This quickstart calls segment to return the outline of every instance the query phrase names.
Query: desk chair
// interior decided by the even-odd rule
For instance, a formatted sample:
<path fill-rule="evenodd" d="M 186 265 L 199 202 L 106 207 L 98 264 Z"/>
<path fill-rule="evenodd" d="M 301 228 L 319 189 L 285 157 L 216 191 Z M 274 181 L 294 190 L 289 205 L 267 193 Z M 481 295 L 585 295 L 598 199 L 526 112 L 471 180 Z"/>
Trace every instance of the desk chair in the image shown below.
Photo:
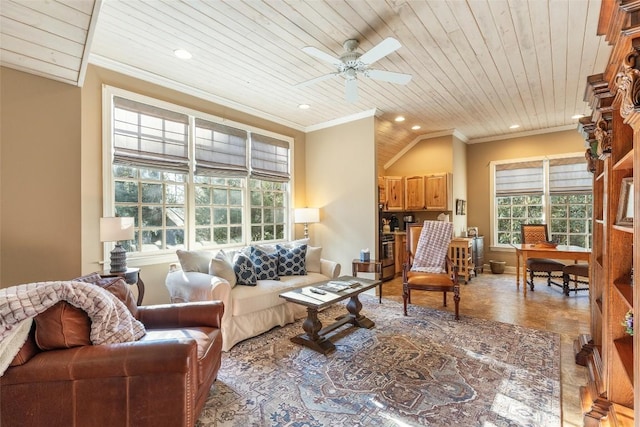
<path fill-rule="evenodd" d="M 534 290 L 534 277 L 546 277 L 548 286 L 555 285 L 563 288 L 563 284 L 553 281 L 552 278 L 561 278 L 565 264 L 551 259 L 543 258 L 527 258 L 527 268 L 530 274 L 529 286 L 532 291 Z M 521 240 L 523 244 L 534 244 L 549 241 L 548 230 L 546 224 L 523 224 L 521 227 Z"/>

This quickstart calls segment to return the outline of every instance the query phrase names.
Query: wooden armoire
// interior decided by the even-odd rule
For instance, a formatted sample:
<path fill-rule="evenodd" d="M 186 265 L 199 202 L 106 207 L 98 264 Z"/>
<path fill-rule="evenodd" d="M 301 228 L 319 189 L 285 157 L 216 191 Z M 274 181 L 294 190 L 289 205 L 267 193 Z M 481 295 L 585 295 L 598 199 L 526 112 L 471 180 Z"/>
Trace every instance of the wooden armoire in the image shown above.
<path fill-rule="evenodd" d="M 630 335 L 624 324 L 627 313 L 632 312 L 636 320 L 640 317 L 640 282 L 632 277 L 640 268 L 640 221 L 632 219 L 640 217 L 640 175 L 634 173 L 634 168 L 640 168 L 640 10 L 640 0 L 602 0 L 598 29 L 598 34 L 604 36 L 613 49 L 604 73 L 588 77 L 585 98 L 594 111 L 591 117 L 581 119 L 581 129 L 589 146 L 585 155 L 588 164 L 594 172 L 593 240 L 590 270 L 591 335 L 580 337 L 576 342 L 576 360 L 588 368 L 588 384 L 581 388 L 581 397 L 585 426 L 640 426 L 640 338 L 637 333 Z"/>

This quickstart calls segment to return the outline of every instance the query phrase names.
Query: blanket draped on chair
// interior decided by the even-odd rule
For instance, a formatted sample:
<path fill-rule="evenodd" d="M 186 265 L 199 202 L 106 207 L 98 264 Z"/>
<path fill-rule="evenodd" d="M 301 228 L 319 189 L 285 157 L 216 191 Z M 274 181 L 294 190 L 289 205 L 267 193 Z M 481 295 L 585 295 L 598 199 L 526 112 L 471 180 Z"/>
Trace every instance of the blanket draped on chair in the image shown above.
<path fill-rule="evenodd" d="M 144 326 L 134 318 L 123 302 L 109 292 L 95 285 L 81 282 L 65 281 L 55 281 L 24 284 L 0 289 L 0 366 L 0 376 L 4 371 L 26 340 L 29 330 L 24 323 L 30 324 L 33 318 L 60 301 L 65 301 L 74 306 L 85 311 L 91 320 L 91 329 L 90 338 L 92 343 L 98 345 L 134 341 L 144 336 L 145 332 Z"/>

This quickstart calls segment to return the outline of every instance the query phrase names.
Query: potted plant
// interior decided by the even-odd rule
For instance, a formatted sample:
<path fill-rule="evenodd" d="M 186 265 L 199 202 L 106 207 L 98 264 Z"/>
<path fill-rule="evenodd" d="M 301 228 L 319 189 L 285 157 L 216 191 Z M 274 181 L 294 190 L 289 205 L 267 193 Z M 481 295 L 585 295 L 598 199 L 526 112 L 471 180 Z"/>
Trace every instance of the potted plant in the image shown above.
<path fill-rule="evenodd" d="M 632 336 L 634 335 L 633 322 L 633 312 L 634 311 L 630 310 L 625 314 L 624 320 L 621 324 L 626 327 L 625 328 L 625 332 L 630 335 Z"/>

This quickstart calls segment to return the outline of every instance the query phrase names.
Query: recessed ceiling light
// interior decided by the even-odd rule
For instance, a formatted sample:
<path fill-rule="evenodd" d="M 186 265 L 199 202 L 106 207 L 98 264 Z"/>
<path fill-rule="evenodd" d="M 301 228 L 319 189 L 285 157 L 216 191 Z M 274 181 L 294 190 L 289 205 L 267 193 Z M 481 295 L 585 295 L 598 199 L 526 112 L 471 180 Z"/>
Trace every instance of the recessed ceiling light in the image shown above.
<path fill-rule="evenodd" d="M 512 129 L 516 129 L 520 127 L 520 125 L 516 124 L 511 125 L 509 128 Z"/>
<path fill-rule="evenodd" d="M 398 122 L 402 122 L 406 119 L 402 116 L 399 116 L 395 118 L 395 121 Z"/>
<path fill-rule="evenodd" d="M 298 108 L 301 109 L 305 110 L 310 108 L 310 105 L 306 104 L 302 104 L 298 105 Z"/>
<path fill-rule="evenodd" d="M 184 59 L 190 59 L 192 58 L 192 54 L 186 50 L 182 49 L 176 49 L 178 50 L 174 50 L 174 54 L 177 58 Z"/>
<path fill-rule="evenodd" d="M 573 119 L 579 119 L 585 117 L 583 114 L 576 114 L 571 117 Z"/>
<path fill-rule="evenodd" d="M 411 129 L 413 130 L 417 130 L 421 129 L 421 126 L 417 125 L 413 125 Z"/>

